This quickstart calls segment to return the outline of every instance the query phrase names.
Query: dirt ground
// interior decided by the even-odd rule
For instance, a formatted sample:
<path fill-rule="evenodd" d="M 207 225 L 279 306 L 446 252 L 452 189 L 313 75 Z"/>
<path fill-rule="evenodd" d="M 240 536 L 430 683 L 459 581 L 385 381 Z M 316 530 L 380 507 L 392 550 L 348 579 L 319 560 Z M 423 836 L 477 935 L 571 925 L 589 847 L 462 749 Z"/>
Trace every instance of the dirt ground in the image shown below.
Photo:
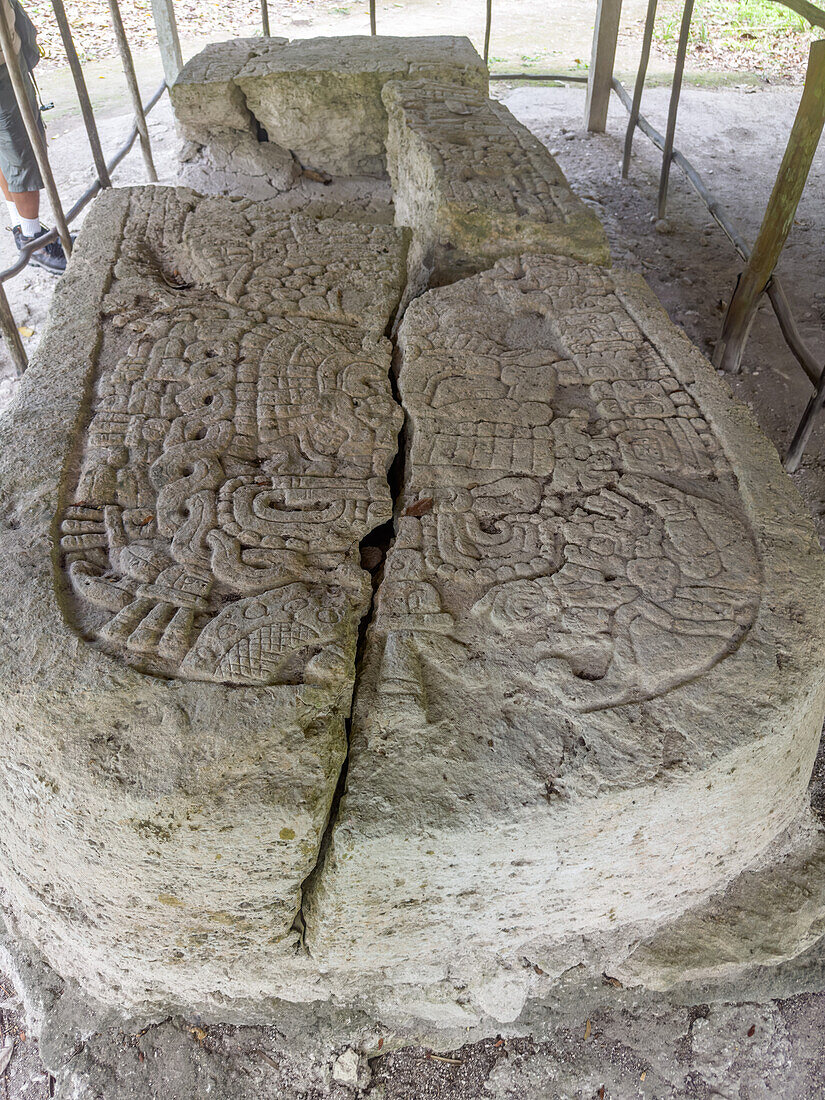
<path fill-rule="evenodd" d="M 588 1020 L 549 1022 L 549 1038 L 537 1043 L 529 1037 L 472 1044 L 439 1061 L 420 1049 L 394 1053 L 372 1061 L 372 1083 L 364 1094 L 375 1100 L 549 1100 L 553 1098 L 708 1097 L 825 1099 L 825 996 L 803 994 L 773 1003 L 604 1011 Z M 579 87 L 498 86 L 495 93 L 551 148 L 573 185 L 606 223 L 615 263 L 643 271 L 670 314 L 704 353 L 711 352 L 724 308 L 740 266 L 732 247 L 676 171 L 666 226 L 653 227 L 659 161 L 646 139 L 639 135 L 629 181 L 618 174 L 626 114 L 614 98 L 607 135 L 587 135 L 582 128 L 584 93 Z M 343 1100 L 357 1094 L 330 1079 L 332 1052 L 326 1061 L 286 1050 L 274 1029 L 196 1028 L 174 1019 L 136 1036 L 115 1037 L 131 1060 L 114 1079 L 102 1055 L 78 1057 L 52 1080 L 39 1059 L 36 1040 L 28 1035 L 11 982 L 1 980 L 0 993 L 2 1036 L 16 1039 L 11 1061 L 0 1079 L 0 1100 L 43 1100 L 48 1096 L 112 1100 L 197 1100 L 211 1096 L 227 1100 Z M 712 89 L 690 86 L 685 90 L 677 140 L 739 222 L 747 238 L 754 239 L 800 93 L 796 89 L 741 86 Z M 782 454 L 810 395 L 810 387 L 783 342 L 767 305 L 758 316 L 746 353 L 743 373 L 729 381 Z M 813 348 L 822 348 L 825 330 L 825 151 L 820 152 L 781 267 L 803 333 Z M 64 193 L 74 198 L 89 181 L 82 129 L 66 114 L 53 125 L 52 159 Z M 32 350 L 40 338 L 54 278 L 32 269 L 10 285 L 9 295 L 19 323 L 33 332 L 24 340 Z M 825 417 L 794 480 L 825 535 Z M 174 182 L 176 139 L 167 100 L 150 117 L 158 171 L 164 182 Z M 101 127 L 106 148 L 115 148 L 131 124 L 116 90 L 103 113 Z M 667 104 L 665 89 L 651 89 L 644 105 L 655 125 L 663 127 Z M 0 405 L 11 399 L 16 385 L 5 349 L 0 350 Z M 117 184 L 143 180 L 142 162 L 135 149 L 116 176 Z M 0 266 L 15 256 L 10 234 L 0 233 Z M 149 88 L 157 75 L 148 69 L 142 74 Z"/>

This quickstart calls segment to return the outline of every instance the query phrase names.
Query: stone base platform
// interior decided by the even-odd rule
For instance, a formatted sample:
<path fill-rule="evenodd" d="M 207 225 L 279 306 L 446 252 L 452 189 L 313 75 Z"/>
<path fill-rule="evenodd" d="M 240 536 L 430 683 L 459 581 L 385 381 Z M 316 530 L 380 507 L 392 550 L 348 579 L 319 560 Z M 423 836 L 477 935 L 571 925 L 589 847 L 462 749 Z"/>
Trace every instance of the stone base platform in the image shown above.
<path fill-rule="evenodd" d="M 265 1022 L 281 1002 L 336 1002 L 409 1029 L 491 1027 L 513 1021 L 578 959 L 650 989 L 690 968 L 667 938 L 708 938 L 702 908 L 751 871 L 802 813 L 824 708 L 825 556 L 774 451 L 638 278 L 560 257 L 524 255 L 415 300 L 400 325 L 396 365 L 407 430 L 393 546 L 374 572 L 375 606 L 357 548 L 392 515 L 389 479 L 403 413 L 390 391 L 391 344 L 382 335 L 403 292 L 406 238 L 399 229 L 283 214 L 266 204 L 203 198 L 181 188 L 116 191 L 98 199 L 57 299 L 52 323 L 2 432 L 2 539 L 9 564 L 2 592 L 2 759 L 0 873 L 14 925 L 56 971 L 117 1012 L 197 1011 L 212 1019 Z M 361 661 L 357 641 L 371 617 Z"/>

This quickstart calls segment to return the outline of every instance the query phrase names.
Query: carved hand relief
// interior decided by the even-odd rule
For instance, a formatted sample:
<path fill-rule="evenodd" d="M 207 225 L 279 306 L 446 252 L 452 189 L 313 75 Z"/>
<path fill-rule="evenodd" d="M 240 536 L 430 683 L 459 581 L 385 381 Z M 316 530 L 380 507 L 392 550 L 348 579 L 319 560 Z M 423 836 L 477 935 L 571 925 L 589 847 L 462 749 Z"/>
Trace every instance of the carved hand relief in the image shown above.
<path fill-rule="evenodd" d="M 72 618 L 83 634 L 146 672 L 243 684 L 318 681 L 346 668 L 345 642 L 356 628 L 367 583 L 358 563 L 358 541 L 392 514 L 386 471 L 395 449 L 402 414 L 389 395 L 387 345 L 351 324 L 318 322 L 315 287 L 324 268 L 309 254 L 298 268 L 285 306 L 298 317 L 278 317 L 282 291 L 270 282 L 271 267 L 290 249 L 270 237 L 261 272 L 241 263 L 234 278 L 220 275 L 228 263 L 209 265 L 202 258 L 219 252 L 219 241 L 190 245 L 211 277 L 207 283 L 161 279 L 144 252 L 120 259 L 117 281 L 104 308 L 130 335 L 104 338 L 91 413 L 81 446 L 77 482 L 61 522 L 61 564 L 73 592 Z M 228 253 L 237 253 L 249 239 L 242 234 L 229 238 Z M 231 300 L 243 284 L 243 306 Z"/>
<path fill-rule="evenodd" d="M 592 710 L 652 697 L 704 673 L 739 645 L 757 613 L 761 582 L 760 562 L 731 468 L 695 401 L 627 312 L 608 278 L 591 268 L 582 287 L 582 271 L 573 265 L 527 257 L 523 269 L 516 262 L 415 302 L 404 321 L 401 393 L 413 423 L 406 501 L 433 501 L 427 509 L 406 508 L 386 571 L 389 585 L 378 627 L 390 633 L 381 676 L 388 684 L 425 682 L 427 660 L 450 676 L 445 634 L 464 647 L 461 675 L 483 679 L 490 672 L 545 688 L 575 709 Z"/>

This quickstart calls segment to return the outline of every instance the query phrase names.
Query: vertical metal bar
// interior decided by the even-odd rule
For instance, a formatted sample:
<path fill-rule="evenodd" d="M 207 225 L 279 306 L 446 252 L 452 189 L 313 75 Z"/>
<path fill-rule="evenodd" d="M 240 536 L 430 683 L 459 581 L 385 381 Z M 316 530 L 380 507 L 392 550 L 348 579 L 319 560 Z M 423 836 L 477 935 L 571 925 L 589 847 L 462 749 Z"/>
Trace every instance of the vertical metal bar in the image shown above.
<path fill-rule="evenodd" d="M 167 86 L 171 86 L 177 78 L 183 65 L 181 50 L 172 0 L 152 0 L 152 5 L 156 30 Z M 266 0 L 262 0 L 265 6 Z M 270 33 L 266 29 L 265 34 Z"/>
<path fill-rule="evenodd" d="M 713 357 L 714 365 L 719 369 L 736 372 L 740 369 L 741 358 L 758 305 L 780 257 L 792 225 L 825 124 L 825 39 L 811 43 L 804 87 L 789 139 L 757 238 L 745 269 L 732 295 Z"/>
<path fill-rule="evenodd" d="M 104 156 L 86 84 L 74 43 L 62 0 L 52 0 L 52 5 L 74 81 L 87 134 L 98 178 L 102 188 L 110 187 L 111 183 Z"/>
<path fill-rule="evenodd" d="M 664 219 L 666 215 L 668 186 L 674 143 L 679 101 L 680 96 L 694 0 L 686 0 L 683 12 L 672 86 L 659 187 L 657 210 L 658 219 Z"/>
<path fill-rule="evenodd" d="M 487 0 L 486 11 L 486 21 L 483 59 L 486 66 L 489 60 L 489 50 L 491 33 L 492 15 L 492 0 Z"/>
<path fill-rule="evenodd" d="M 19 60 L 13 44 L 13 30 L 7 22 L 6 6 L 0 3 L 0 46 L 15 95 L 44 183 L 62 244 L 67 257 L 71 255 L 72 243 L 59 195 L 48 159 L 43 135 L 41 131 L 24 82 Z"/>
<path fill-rule="evenodd" d="M 143 157 L 150 182 L 157 182 L 157 174 L 153 162 L 150 141 L 132 57 L 119 9 L 117 0 L 107 0 L 123 68 L 133 105 Z"/>
<path fill-rule="evenodd" d="M 269 37 L 271 33 L 270 28 L 268 6 L 267 0 L 261 0 L 262 33 L 265 37 Z"/>
<path fill-rule="evenodd" d="M 585 116 L 587 130 L 593 132 L 605 132 L 611 90 L 616 48 L 622 5 L 622 0 L 597 0 L 597 7 L 588 77 Z"/>
<path fill-rule="evenodd" d="M 639 66 L 635 83 L 633 98 L 628 125 L 626 133 L 621 173 L 623 178 L 627 178 L 628 174 L 634 136 L 640 109 L 647 71 L 658 4 L 658 0 L 648 0 L 648 5 Z"/>
<path fill-rule="evenodd" d="M 23 374 L 28 364 L 28 358 L 12 314 L 11 309 L 3 286 L 0 282 L 0 330 L 5 341 L 17 372 L 18 376 Z"/>
<path fill-rule="evenodd" d="M 376 0 L 370 0 L 370 32 L 373 37 L 377 34 L 376 19 Z"/>

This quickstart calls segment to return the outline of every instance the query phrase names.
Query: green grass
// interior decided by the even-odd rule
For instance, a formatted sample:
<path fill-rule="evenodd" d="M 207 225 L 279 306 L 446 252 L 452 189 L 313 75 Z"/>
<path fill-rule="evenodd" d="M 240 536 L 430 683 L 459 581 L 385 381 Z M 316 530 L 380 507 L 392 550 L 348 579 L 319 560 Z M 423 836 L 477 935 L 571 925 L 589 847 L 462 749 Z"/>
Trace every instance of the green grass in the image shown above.
<path fill-rule="evenodd" d="M 773 0 L 696 0 L 689 42 L 689 58 L 701 68 L 714 68 L 731 71 L 743 69 L 768 75 L 798 79 L 804 69 L 808 43 L 814 31 L 804 18 Z M 667 55 L 674 56 L 680 31 L 682 7 L 680 0 L 664 0 L 654 36 Z"/>
<path fill-rule="evenodd" d="M 806 20 L 801 16 L 770 0 L 699 0 L 695 5 L 690 37 L 695 41 L 710 42 L 719 27 L 729 28 L 733 32 L 764 31 L 804 33 L 810 29 Z M 658 36 L 662 42 L 674 43 L 679 39 L 680 17 L 668 17 L 660 29 Z"/>

